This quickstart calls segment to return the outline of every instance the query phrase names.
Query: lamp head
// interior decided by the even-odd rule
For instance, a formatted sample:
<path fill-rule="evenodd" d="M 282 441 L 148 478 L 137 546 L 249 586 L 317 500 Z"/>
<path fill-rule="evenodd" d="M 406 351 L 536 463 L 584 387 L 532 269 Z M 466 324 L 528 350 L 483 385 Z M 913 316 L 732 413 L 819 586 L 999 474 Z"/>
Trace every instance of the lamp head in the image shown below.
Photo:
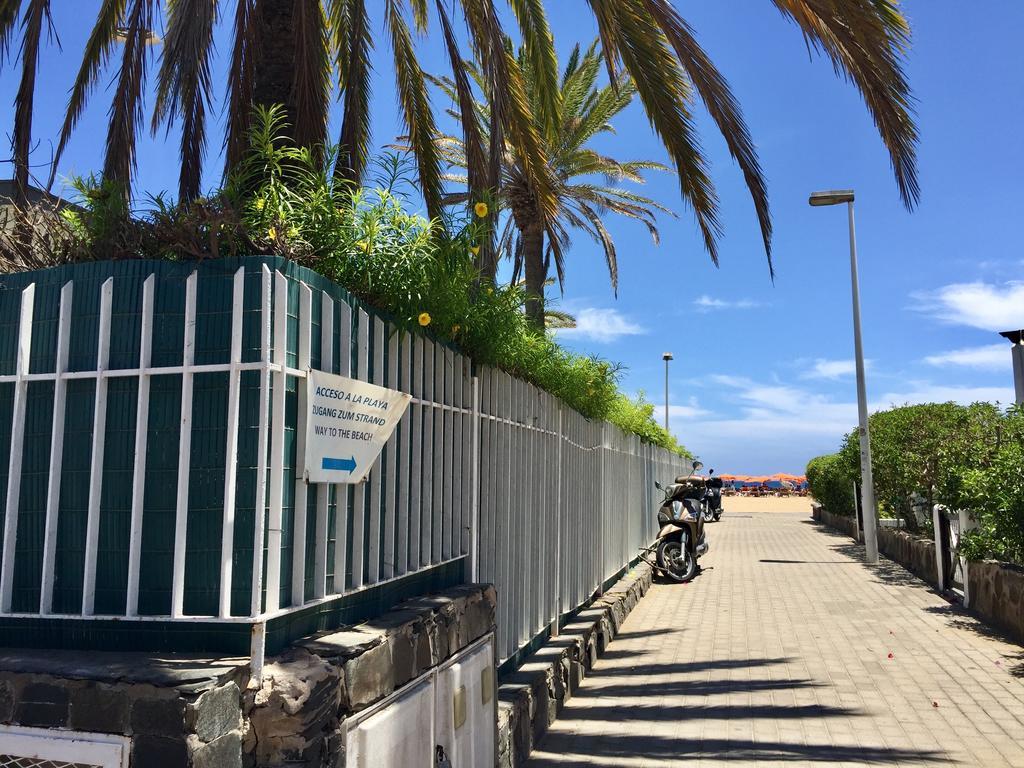
<path fill-rule="evenodd" d="M 665 352 L 662 357 L 666 362 L 674 359 L 673 354 L 670 352 Z"/>
<path fill-rule="evenodd" d="M 810 206 L 827 206 L 853 202 L 854 200 L 854 190 L 830 190 L 812 193 L 809 199 Z"/>

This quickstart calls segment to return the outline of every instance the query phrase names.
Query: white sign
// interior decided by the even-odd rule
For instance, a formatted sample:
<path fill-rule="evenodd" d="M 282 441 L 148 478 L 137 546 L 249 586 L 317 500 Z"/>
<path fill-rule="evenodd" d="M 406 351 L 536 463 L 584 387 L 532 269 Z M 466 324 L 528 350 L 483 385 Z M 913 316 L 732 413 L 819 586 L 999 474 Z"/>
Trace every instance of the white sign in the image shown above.
<path fill-rule="evenodd" d="M 308 390 L 305 447 L 305 478 L 310 483 L 359 483 L 365 478 L 410 402 L 411 395 L 361 381 L 311 369 L 307 379 Z"/>

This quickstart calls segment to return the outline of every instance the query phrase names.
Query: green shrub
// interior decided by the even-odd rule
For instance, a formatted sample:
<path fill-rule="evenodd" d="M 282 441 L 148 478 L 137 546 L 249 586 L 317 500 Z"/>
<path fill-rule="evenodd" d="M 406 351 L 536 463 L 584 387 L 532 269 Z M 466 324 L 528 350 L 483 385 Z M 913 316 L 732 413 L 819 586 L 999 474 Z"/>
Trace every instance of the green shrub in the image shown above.
<path fill-rule="evenodd" d="M 1024 409 L 1018 406 L 1011 409 L 1003 420 L 997 447 L 990 462 L 985 467 L 967 470 L 964 474 L 960 488 L 962 508 L 969 509 L 979 527 L 965 533 L 960 546 L 961 553 L 973 560 L 993 558 L 1024 564 Z"/>
<path fill-rule="evenodd" d="M 806 475 L 811 495 L 831 513 L 846 516 L 852 516 L 855 508 L 854 504 L 853 485 L 855 475 L 844 454 L 838 453 L 816 457 L 809 462 L 806 469 Z"/>
<path fill-rule="evenodd" d="M 911 508 L 913 494 L 917 494 L 927 500 L 928 508 L 938 502 L 959 507 L 958 493 L 964 471 L 981 465 L 990 457 L 1001 412 L 996 405 L 981 403 L 965 406 L 952 403 L 934 403 L 898 407 L 872 414 L 869 419 L 872 453 L 872 466 L 876 499 L 881 514 L 903 518 L 910 529 L 916 529 L 916 521 Z M 855 430 L 847 436 L 841 451 L 847 466 L 859 467 L 859 432 Z"/>

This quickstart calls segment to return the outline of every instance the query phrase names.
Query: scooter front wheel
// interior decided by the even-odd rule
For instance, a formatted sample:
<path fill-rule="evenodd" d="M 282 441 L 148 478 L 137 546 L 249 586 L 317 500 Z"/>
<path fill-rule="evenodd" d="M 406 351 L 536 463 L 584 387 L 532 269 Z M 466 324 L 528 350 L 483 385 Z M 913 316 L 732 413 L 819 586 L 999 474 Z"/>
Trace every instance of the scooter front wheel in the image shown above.
<path fill-rule="evenodd" d="M 657 552 L 657 560 L 663 571 L 670 579 L 678 583 L 684 583 L 693 579 L 697 572 L 697 561 L 692 552 L 685 548 L 679 539 L 662 541 L 659 545 Z"/>

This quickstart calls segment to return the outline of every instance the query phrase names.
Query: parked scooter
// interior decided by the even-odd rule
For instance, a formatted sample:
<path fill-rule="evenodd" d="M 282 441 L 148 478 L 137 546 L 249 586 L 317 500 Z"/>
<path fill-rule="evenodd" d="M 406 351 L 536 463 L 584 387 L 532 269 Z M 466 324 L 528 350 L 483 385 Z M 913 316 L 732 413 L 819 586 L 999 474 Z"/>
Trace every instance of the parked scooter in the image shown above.
<path fill-rule="evenodd" d="M 716 522 L 720 521 L 723 511 L 722 506 L 722 493 L 723 481 L 718 477 L 714 477 L 714 469 L 709 470 L 704 497 L 702 500 L 702 515 L 705 522 Z"/>
<path fill-rule="evenodd" d="M 655 487 L 663 491 L 664 496 L 658 512 L 658 521 L 661 527 L 655 543 L 641 551 L 641 557 L 659 572 L 675 582 L 684 583 L 693 579 L 699 571 L 697 559 L 708 551 L 708 543 L 705 536 L 702 506 L 707 488 L 705 479 L 693 476 L 693 472 L 702 466 L 701 462 L 694 460 L 690 474 L 676 478 L 674 483 L 666 487 L 655 481 Z M 657 562 L 651 562 L 648 558 L 653 551 Z"/>

